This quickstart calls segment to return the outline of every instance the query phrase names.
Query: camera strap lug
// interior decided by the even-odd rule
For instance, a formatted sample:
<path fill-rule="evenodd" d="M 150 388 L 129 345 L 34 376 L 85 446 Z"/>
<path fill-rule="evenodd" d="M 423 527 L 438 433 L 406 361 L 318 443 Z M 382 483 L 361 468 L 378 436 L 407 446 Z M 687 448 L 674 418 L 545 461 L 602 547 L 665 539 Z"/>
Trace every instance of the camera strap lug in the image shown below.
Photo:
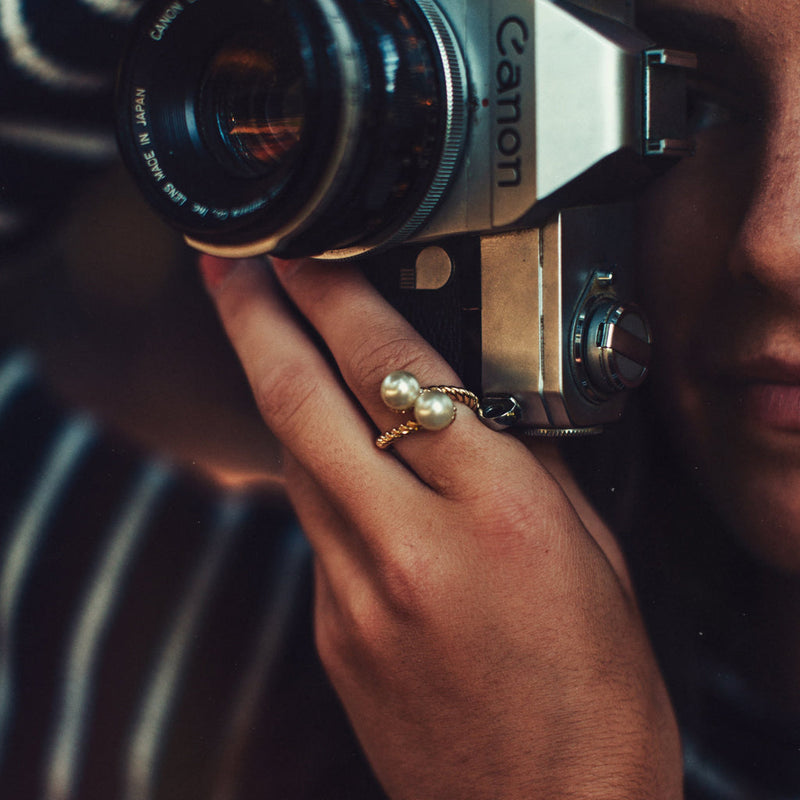
<path fill-rule="evenodd" d="M 520 424 L 522 420 L 523 412 L 521 404 L 511 395 L 496 395 L 482 398 L 478 413 L 480 420 L 492 430 L 502 432 Z"/>

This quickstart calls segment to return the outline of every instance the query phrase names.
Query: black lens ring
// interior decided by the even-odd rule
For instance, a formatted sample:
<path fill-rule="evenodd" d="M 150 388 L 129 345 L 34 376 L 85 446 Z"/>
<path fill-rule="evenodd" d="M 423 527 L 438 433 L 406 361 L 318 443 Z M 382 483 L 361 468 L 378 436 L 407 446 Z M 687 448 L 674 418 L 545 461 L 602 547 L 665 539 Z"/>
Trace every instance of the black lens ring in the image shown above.
<path fill-rule="evenodd" d="M 428 219 L 441 200 L 460 162 L 467 134 L 467 120 L 466 116 L 468 87 L 466 68 L 454 34 L 448 20 L 433 0 L 416 0 L 417 13 L 424 17 L 432 46 L 438 53 L 437 65 L 439 73 L 439 83 L 443 96 L 442 104 L 444 113 L 441 122 L 443 129 L 440 135 L 440 151 L 435 170 L 424 194 L 414 212 L 383 246 L 388 246 L 405 241 L 419 229 Z"/>
<path fill-rule="evenodd" d="M 360 241 L 350 248 L 338 248 L 330 253 L 331 257 L 350 257 L 405 241 L 427 220 L 444 193 L 463 149 L 466 127 L 464 113 L 466 107 L 464 66 L 450 28 L 441 12 L 432 0 L 381 0 L 389 17 L 401 17 L 398 29 L 408 29 L 410 41 L 426 51 L 425 59 L 428 63 L 427 86 L 417 84 L 416 93 L 411 87 L 398 106 L 397 111 L 416 121 L 413 125 L 416 136 L 409 143 L 409 150 L 417 154 L 416 176 L 400 198 L 393 202 L 394 210 L 389 225 L 375 230 L 366 230 Z M 409 80 L 421 74 L 421 63 L 407 66 Z M 451 48 L 452 60 L 446 57 L 443 38 Z M 371 0 L 355 0 L 363 7 L 372 8 Z M 426 107 L 422 115 L 419 107 Z"/>
<path fill-rule="evenodd" d="M 360 133 L 359 157 L 340 186 L 340 202 L 300 237 L 286 243 L 279 253 L 284 256 L 313 255 L 329 258 L 350 258 L 407 240 L 427 221 L 445 193 L 460 161 L 466 138 L 467 79 L 465 66 L 454 34 L 445 17 L 432 0 L 348 0 L 340 4 L 364 52 L 371 89 L 364 101 L 365 112 Z"/>
<path fill-rule="evenodd" d="M 389 6 L 401 7 L 414 21 L 414 35 L 425 42 L 431 56 L 431 64 L 435 74 L 435 90 L 428 99 L 435 103 L 437 111 L 428 122 L 435 126 L 435 146 L 428 148 L 419 140 L 414 149 L 424 148 L 428 166 L 407 193 L 391 225 L 377 231 L 369 231 L 356 243 L 350 246 L 336 248 L 322 254 L 325 258 L 345 259 L 380 250 L 408 241 L 428 220 L 445 194 L 461 160 L 467 133 L 467 108 L 468 82 L 465 65 L 454 33 L 447 19 L 434 0 L 383 0 Z M 355 0 L 364 5 L 370 4 L 370 0 Z"/>
<path fill-rule="evenodd" d="M 414 0 L 348 0 L 340 5 L 362 50 L 365 69 L 364 110 L 359 125 L 357 155 L 339 182 L 337 202 L 311 224 L 283 244 L 279 252 L 285 256 L 321 254 L 334 249 L 345 257 L 363 252 L 362 243 L 384 242 L 419 210 L 440 164 L 447 126 L 446 102 L 443 71 L 436 42 L 427 20 Z"/>
<path fill-rule="evenodd" d="M 459 49 L 446 20 L 432 0 L 181 0 L 152 0 L 142 14 L 120 74 L 117 102 L 121 150 L 151 203 L 198 248 L 225 256 L 270 252 L 286 255 L 317 255 L 330 250 L 348 256 L 407 239 L 429 218 L 455 173 L 465 139 L 466 79 Z M 300 55 L 306 96 L 301 104 L 308 116 L 297 150 L 269 179 L 259 179 L 258 172 L 229 168 L 236 152 L 220 151 L 228 145 L 203 122 L 208 116 L 201 86 L 209 64 L 230 39 L 272 24 L 292 37 Z"/>
<path fill-rule="evenodd" d="M 118 138 L 122 155 L 152 206 L 186 235 L 222 245 L 238 245 L 264 236 L 265 215 L 258 212 L 269 206 L 269 227 L 279 227 L 296 213 L 325 170 L 336 135 L 341 106 L 339 74 L 325 20 L 315 14 L 313 4 L 259 2 L 252 0 L 205 0 L 197 3 L 161 1 L 150 3 L 139 16 L 121 67 L 117 85 Z M 308 103 L 308 137 L 298 169 L 277 187 L 272 180 L 234 176 L 212 155 L 195 123 L 202 74 L 216 51 L 243 30 L 256 30 L 276 24 L 275 7 L 286 13 L 278 22 L 296 39 L 305 56 Z"/>

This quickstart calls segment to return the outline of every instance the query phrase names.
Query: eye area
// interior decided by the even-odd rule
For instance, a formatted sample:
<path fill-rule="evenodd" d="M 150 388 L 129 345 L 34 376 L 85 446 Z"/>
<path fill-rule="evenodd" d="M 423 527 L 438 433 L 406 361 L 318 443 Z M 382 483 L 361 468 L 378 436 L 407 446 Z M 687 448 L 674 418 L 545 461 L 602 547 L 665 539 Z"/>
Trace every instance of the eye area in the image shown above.
<path fill-rule="evenodd" d="M 734 113 L 729 103 L 720 97 L 705 91 L 694 88 L 688 91 L 688 126 L 690 131 L 695 134 L 731 123 L 734 118 Z"/>
<path fill-rule="evenodd" d="M 761 104 L 753 92 L 745 88 L 737 90 L 700 76 L 695 76 L 688 81 L 687 92 L 688 129 L 694 135 L 734 126 L 741 128 L 755 128 L 763 122 L 763 115 L 761 111 Z"/>

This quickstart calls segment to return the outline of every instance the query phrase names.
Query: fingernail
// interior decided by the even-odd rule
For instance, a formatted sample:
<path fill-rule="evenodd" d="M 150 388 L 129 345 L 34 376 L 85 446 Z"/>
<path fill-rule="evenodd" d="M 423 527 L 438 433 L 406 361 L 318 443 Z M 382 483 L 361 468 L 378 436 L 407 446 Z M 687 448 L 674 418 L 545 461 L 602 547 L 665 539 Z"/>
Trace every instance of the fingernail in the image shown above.
<path fill-rule="evenodd" d="M 216 290 L 235 267 L 237 262 L 233 259 L 229 259 L 203 254 L 199 260 L 199 269 L 202 277 L 207 289 L 210 291 Z"/>

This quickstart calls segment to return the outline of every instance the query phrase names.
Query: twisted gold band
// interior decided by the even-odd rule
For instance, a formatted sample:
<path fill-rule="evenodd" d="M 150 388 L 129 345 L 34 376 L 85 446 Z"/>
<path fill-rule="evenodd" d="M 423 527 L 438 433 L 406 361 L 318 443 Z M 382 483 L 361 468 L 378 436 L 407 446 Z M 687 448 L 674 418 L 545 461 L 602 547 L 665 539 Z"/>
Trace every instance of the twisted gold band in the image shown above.
<path fill-rule="evenodd" d="M 381 435 L 376 441 L 376 446 L 381 449 L 386 449 L 396 440 L 421 429 L 419 423 L 410 420 Z"/>
<path fill-rule="evenodd" d="M 480 400 L 476 394 L 462 387 L 442 386 L 431 386 L 426 389 L 440 391 L 446 394 L 454 400 L 468 406 L 471 410 L 476 411 L 480 408 Z"/>

